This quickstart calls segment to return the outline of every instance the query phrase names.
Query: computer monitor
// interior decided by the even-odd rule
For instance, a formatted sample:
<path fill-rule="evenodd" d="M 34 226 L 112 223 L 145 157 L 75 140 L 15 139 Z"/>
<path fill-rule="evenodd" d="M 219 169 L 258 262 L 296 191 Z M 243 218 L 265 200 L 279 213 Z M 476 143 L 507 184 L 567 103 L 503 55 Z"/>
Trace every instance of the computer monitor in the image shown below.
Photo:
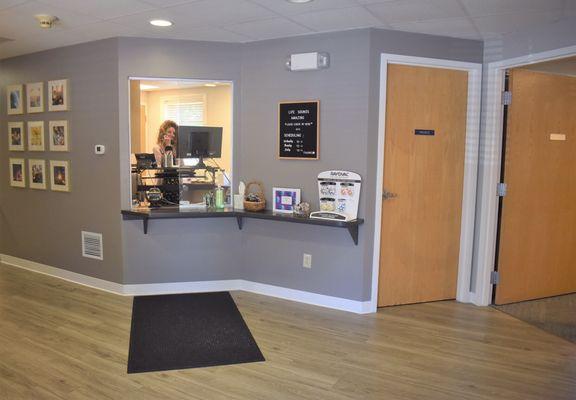
<path fill-rule="evenodd" d="M 178 131 L 178 158 L 221 158 L 222 136 L 223 127 L 193 126 L 179 126 Z"/>
<path fill-rule="evenodd" d="M 145 169 L 152 168 L 156 166 L 156 160 L 154 154 L 150 153 L 136 153 L 135 156 L 136 161 L 136 165 L 138 169 Z"/>

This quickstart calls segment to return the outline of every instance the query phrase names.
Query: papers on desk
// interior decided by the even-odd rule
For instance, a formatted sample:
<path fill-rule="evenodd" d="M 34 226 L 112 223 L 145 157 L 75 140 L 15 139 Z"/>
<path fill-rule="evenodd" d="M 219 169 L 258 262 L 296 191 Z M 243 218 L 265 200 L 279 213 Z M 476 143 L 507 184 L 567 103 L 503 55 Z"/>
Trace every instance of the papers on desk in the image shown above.
<path fill-rule="evenodd" d="M 204 209 L 206 208 L 206 204 L 204 202 L 196 203 L 192 203 L 185 201 L 180 201 L 179 206 L 180 209 Z"/>

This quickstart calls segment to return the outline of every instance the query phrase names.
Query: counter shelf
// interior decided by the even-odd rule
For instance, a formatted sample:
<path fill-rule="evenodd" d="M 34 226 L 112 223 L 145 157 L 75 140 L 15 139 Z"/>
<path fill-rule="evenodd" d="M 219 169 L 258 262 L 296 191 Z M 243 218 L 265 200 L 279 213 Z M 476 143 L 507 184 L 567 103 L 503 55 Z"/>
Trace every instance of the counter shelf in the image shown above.
<path fill-rule="evenodd" d="M 313 225 L 318 225 L 339 228 L 346 228 L 355 244 L 358 245 L 358 241 L 359 225 L 364 223 L 364 219 L 357 219 L 349 221 L 337 221 L 306 218 L 294 216 L 290 214 L 278 214 L 271 211 L 251 212 L 229 208 L 219 209 L 186 209 L 182 210 L 177 207 L 166 207 L 157 209 L 139 208 L 128 210 L 122 210 L 121 213 L 124 220 L 142 220 L 144 234 L 148 233 L 149 220 L 158 219 L 207 218 L 221 218 L 225 217 L 236 218 L 238 228 L 242 230 L 245 218 L 262 219 L 304 224 Z"/>

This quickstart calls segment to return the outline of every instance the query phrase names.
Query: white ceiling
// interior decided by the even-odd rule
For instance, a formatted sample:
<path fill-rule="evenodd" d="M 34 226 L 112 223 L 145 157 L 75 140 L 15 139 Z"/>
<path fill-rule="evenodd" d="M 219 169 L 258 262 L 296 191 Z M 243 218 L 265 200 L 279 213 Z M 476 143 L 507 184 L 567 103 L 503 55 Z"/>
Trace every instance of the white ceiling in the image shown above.
<path fill-rule="evenodd" d="M 314 33 L 372 27 L 480 40 L 487 39 L 576 16 L 576 0 L 315 0 L 306 4 L 293 4 L 283 0 L 30 0 L 0 0 L 0 59 L 47 49 L 117 36 L 130 36 L 235 42 L 246 42 Z M 59 16 L 60 22 L 57 27 L 49 30 L 40 29 L 34 17 L 37 13 Z M 169 28 L 152 27 L 148 22 L 151 18 L 164 18 L 174 22 L 174 26 Z M 12 39 L 5 42 L 2 38 Z"/>

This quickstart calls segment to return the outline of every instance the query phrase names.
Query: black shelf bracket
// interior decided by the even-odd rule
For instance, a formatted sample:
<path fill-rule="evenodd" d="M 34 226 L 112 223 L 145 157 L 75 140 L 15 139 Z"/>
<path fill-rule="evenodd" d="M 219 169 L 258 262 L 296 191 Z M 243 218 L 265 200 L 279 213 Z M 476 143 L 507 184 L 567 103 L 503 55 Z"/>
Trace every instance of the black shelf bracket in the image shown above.
<path fill-rule="evenodd" d="M 144 234 L 147 234 L 148 230 L 148 226 L 149 218 L 145 217 L 144 219 L 143 217 L 143 228 Z"/>
<path fill-rule="evenodd" d="M 236 218 L 239 230 L 242 230 L 243 226 L 243 217 L 237 215 Z"/>
<path fill-rule="evenodd" d="M 357 224 L 349 224 L 347 227 L 348 230 L 356 246 L 357 244 L 358 246 L 359 227 L 359 225 Z"/>

